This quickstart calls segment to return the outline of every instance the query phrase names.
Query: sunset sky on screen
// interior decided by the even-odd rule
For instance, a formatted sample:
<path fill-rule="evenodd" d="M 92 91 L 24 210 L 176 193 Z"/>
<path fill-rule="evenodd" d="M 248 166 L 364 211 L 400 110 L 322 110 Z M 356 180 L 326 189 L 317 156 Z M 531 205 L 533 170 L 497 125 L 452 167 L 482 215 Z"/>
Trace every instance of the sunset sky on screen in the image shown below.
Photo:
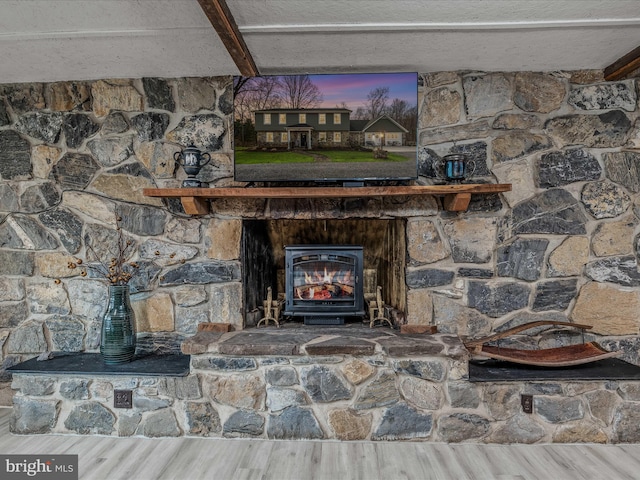
<path fill-rule="evenodd" d="M 337 74 L 309 75 L 310 79 L 322 92 L 324 101 L 319 107 L 333 108 L 345 102 L 353 112 L 358 107 L 367 105 L 367 95 L 377 87 L 389 87 L 388 104 L 396 98 L 406 101 L 410 106 L 415 106 L 417 101 L 417 73 L 378 73 L 376 74 Z"/>

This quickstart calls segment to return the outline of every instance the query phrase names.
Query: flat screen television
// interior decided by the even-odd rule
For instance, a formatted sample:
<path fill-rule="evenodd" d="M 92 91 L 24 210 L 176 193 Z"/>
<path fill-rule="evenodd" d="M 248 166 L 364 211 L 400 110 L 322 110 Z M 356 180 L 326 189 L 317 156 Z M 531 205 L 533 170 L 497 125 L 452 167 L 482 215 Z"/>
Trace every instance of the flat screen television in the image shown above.
<path fill-rule="evenodd" d="M 399 180 L 411 180 L 417 178 L 417 107 L 418 73 L 371 73 L 357 74 L 287 75 L 252 77 L 234 76 L 234 177 L 237 182 L 365 182 Z"/>

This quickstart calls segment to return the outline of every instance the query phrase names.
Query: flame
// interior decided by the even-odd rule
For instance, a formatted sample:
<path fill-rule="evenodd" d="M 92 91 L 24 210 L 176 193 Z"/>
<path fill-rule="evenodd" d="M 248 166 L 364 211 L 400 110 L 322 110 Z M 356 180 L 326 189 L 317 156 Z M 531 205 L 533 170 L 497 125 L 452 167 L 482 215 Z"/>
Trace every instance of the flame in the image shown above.
<path fill-rule="evenodd" d="M 329 272 L 325 266 L 323 271 L 315 270 L 313 273 L 303 272 L 304 276 L 304 285 L 330 285 L 333 283 L 340 283 L 348 286 L 351 282 L 351 277 L 352 273 L 351 270 L 341 271 L 336 270 Z"/>
<path fill-rule="evenodd" d="M 327 271 L 326 266 L 324 269 L 324 273 L 323 282 L 326 284 L 331 284 L 337 272 L 338 271 L 334 271 L 329 274 Z"/>
<path fill-rule="evenodd" d="M 305 284 L 309 285 L 320 284 L 332 284 L 336 278 L 338 271 L 328 272 L 326 266 L 323 272 L 315 271 L 311 275 L 304 271 Z"/>

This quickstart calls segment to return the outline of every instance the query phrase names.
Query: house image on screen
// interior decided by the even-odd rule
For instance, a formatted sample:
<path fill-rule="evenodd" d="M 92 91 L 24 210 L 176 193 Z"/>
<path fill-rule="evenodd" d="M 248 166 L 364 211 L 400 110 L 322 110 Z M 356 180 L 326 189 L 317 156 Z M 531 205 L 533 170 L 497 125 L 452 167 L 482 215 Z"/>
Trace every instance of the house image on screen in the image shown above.
<path fill-rule="evenodd" d="M 374 147 L 379 146 L 404 145 L 406 135 L 408 130 L 388 116 L 384 115 L 372 120 L 349 120 L 351 110 L 342 108 L 280 109 L 257 110 L 253 112 L 258 147 L 266 147 L 294 149 L 333 148 L 352 148 L 358 146 Z"/>

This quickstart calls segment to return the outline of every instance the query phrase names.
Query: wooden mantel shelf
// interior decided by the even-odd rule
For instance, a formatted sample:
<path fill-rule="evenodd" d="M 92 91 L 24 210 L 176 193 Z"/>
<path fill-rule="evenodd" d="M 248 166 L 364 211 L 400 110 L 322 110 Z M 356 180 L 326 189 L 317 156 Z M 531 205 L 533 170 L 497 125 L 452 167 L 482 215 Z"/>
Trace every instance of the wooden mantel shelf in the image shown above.
<path fill-rule="evenodd" d="M 511 184 L 456 184 L 458 185 L 400 186 L 328 187 L 275 187 L 243 188 L 237 187 L 221 188 L 144 188 L 143 192 L 144 196 L 181 198 L 184 209 L 187 214 L 200 215 L 209 213 L 209 205 L 206 199 L 217 198 L 340 198 L 428 195 L 444 197 L 444 209 L 448 211 L 463 211 L 467 209 L 472 195 L 505 192 L 511 190 Z"/>

